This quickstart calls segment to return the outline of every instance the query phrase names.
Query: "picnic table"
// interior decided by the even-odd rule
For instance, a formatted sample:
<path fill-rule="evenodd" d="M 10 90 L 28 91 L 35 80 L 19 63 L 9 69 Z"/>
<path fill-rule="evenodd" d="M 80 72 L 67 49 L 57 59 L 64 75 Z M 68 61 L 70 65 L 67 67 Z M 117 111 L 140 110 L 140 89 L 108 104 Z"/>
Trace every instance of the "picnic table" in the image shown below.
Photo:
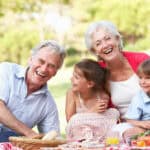
<path fill-rule="evenodd" d="M 101 147 L 97 148 L 81 148 L 83 147 L 79 148 L 80 147 L 76 148 L 75 147 L 73 148 L 67 147 L 63 149 L 60 148 L 62 147 L 57 146 L 59 147 L 45 147 L 44 149 L 44 147 L 39 150 L 150 150 L 150 147 L 137 147 L 133 146 L 131 147 L 126 144 L 121 144 L 123 145 L 111 146 L 100 148 Z M 20 148 L 12 145 L 10 142 L 3 142 L 5 143 L 0 143 L 0 150 L 24 150 Z"/>

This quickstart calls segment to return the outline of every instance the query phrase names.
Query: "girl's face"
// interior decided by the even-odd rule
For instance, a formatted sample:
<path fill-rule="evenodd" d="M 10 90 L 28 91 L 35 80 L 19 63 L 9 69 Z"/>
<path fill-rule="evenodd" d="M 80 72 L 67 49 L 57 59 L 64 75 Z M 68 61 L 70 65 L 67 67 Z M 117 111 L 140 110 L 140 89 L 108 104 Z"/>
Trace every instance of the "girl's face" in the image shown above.
<path fill-rule="evenodd" d="M 94 53 L 99 56 L 105 61 L 107 61 L 111 60 L 117 56 L 118 56 L 118 53 L 120 56 L 119 43 L 119 37 L 116 37 L 104 30 L 100 30 L 101 29 L 97 30 L 97 31 L 93 33 L 92 40 Z"/>
<path fill-rule="evenodd" d="M 86 79 L 83 74 L 83 73 L 79 68 L 75 67 L 73 72 L 73 76 L 71 77 L 72 89 L 74 92 L 81 92 L 87 89 L 90 85 L 89 86 L 90 81 L 86 80 Z"/>
<path fill-rule="evenodd" d="M 150 94 L 150 75 L 147 75 L 143 73 L 140 73 L 139 75 L 140 81 L 139 82 L 142 89 L 148 94 Z"/>

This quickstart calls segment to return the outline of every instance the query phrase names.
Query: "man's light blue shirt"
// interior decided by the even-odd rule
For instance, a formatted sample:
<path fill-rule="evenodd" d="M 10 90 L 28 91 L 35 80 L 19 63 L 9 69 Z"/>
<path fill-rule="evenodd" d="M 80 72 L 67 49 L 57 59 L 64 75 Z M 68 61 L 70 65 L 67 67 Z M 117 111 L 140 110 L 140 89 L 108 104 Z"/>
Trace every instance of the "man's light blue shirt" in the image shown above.
<path fill-rule="evenodd" d="M 22 66 L 12 63 L 9 63 L 5 62 L 0 64 L 0 100 L 4 101 L 6 105 L 9 109 L 16 117 L 16 118 L 24 123 L 29 127 L 31 128 L 37 125 L 40 132 L 44 132 L 45 133 L 51 130 L 55 130 L 59 131 L 59 124 L 58 113 L 57 108 L 52 96 L 48 90 L 48 89 L 47 85 L 44 86 L 39 90 L 27 96 L 27 87 L 25 81 L 25 76 L 27 68 L 23 68 Z M 6 130 L 8 129 L 1 124 L 0 125 L 0 130 Z"/>
<path fill-rule="evenodd" d="M 129 119 L 140 120 L 150 120 L 150 97 L 141 89 L 133 98 L 130 105 L 129 105 L 127 113 L 125 114 L 125 118 Z"/>

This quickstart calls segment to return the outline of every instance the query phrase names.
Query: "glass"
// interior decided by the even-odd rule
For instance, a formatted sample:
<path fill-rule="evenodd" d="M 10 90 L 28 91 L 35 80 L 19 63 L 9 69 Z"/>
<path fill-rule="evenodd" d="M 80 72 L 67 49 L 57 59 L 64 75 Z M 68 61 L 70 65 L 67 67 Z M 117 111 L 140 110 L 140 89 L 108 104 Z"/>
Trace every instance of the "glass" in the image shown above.
<path fill-rule="evenodd" d="M 122 143 L 122 138 L 120 137 L 120 133 L 115 131 L 111 131 L 107 134 L 105 142 L 107 146 L 108 145 L 120 145 L 118 144 Z"/>

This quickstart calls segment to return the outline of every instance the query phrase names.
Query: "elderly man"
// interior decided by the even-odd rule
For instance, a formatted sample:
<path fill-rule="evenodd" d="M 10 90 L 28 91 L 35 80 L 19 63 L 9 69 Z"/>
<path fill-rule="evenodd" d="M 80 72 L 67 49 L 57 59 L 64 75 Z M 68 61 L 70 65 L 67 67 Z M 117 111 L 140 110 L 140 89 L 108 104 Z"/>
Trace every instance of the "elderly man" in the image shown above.
<path fill-rule="evenodd" d="M 48 80 L 55 76 L 58 70 L 61 66 L 65 57 L 65 52 L 63 48 L 56 43 L 58 42 L 50 40 L 51 41 L 45 41 L 41 43 L 33 49 L 31 57 L 29 59 L 27 68 L 23 68 L 23 67 L 17 64 L 12 63 L 4 62 L 0 64 L 0 142 L 8 141 L 8 136 L 16 136 L 21 135 L 33 138 L 40 135 L 31 129 L 37 125 L 38 129 L 40 133 L 45 133 L 50 131 L 55 130 L 59 132 L 59 123 L 57 107 L 51 94 L 48 90 L 47 83 Z"/>

